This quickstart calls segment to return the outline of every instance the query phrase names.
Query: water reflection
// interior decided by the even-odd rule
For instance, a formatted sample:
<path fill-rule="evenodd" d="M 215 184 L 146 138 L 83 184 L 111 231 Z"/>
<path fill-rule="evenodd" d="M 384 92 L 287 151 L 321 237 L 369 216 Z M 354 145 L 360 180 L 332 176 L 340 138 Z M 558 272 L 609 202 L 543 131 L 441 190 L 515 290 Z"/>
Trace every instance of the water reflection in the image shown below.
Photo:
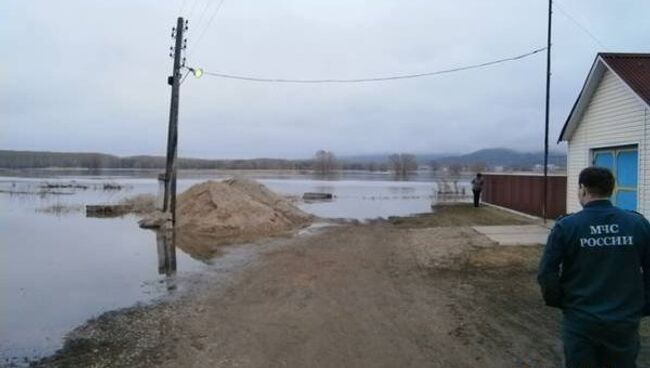
<path fill-rule="evenodd" d="M 165 276 L 164 282 L 167 290 L 169 292 L 176 290 L 176 284 L 174 276 L 176 275 L 177 268 L 176 255 L 176 232 L 170 229 L 163 229 L 165 230 L 156 231 L 157 254 L 158 264 L 158 274 Z"/>
<path fill-rule="evenodd" d="M 330 185 L 318 185 L 314 186 L 314 191 L 320 193 L 335 193 L 336 189 L 334 186 Z"/>
<path fill-rule="evenodd" d="M 400 186 L 391 186 L 387 188 L 389 193 L 393 194 L 394 195 L 404 195 L 408 194 L 415 193 L 416 189 L 412 187 Z"/>
<path fill-rule="evenodd" d="M 175 243 L 176 239 L 176 235 L 175 231 L 167 230 L 156 231 L 156 233 L 158 264 L 158 274 L 170 277 L 176 274 L 177 267 L 176 264 L 176 247 Z"/>

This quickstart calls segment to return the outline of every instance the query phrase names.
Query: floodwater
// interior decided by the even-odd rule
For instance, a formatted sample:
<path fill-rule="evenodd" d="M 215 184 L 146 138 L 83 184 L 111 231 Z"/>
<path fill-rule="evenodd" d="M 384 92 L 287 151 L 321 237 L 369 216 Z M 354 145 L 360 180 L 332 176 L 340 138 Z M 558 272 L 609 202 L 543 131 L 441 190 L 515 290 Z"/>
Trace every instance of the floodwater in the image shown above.
<path fill-rule="evenodd" d="M 65 334 L 88 319 L 108 311 L 149 302 L 182 290 L 184 276 L 224 266 L 194 259 L 154 232 L 140 229 L 134 216 L 111 218 L 86 218 L 82 207 L 87 204 L 115 203 L 124 198 L 143 193 L 158 194 L 159 186 L 155 178 L 134 173 L 114 173 L 110 175 L 70 176 L 48 173 L 46 177 L 0 177 L 0 364 L 19 363 L 51 353 L 60 348 Z M 363 219 L 428 212 L 434 198 L 434 183 L 424 181 L 389 181 L 385 176 L 342 178 L 338 180 L 315 180 L 307 176 L 265 175 L 256 178 L 271 189 L 283 195 L 300 196 L 305 192 L 325 192 L 334 194 L 333 200 L 298 204 L 303 210 L 321 217 Z M 199 174 L 180 179 L 178 183 L 179 192 L 196 183 L 209 179 L 220 179 L 224 176 Z M 54 188 L 55 194 L 39 194 L 44 183 L 68 183 L 72 181 L 81 188 Z M 118 183 L 124 188 L 118 190 L 103 190 L 103 183 Z"/>

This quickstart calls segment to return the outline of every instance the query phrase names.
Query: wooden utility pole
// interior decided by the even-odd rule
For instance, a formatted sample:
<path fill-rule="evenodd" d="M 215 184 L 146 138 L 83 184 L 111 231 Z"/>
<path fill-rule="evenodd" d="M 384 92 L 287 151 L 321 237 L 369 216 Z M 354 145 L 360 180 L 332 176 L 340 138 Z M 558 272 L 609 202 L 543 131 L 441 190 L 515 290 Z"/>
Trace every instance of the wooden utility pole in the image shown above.
<path fill-rule="evenodd" d="M 545 131 L 544 154 L 544 174 L 543 197 L 543 210 L 542 208 L 544 222 L 545 224 L 548 216 L 548 167 L 549 145 L 549 118 L 550 96 L 551 63 L 551 48 L 552 14 L 552 0 L 549 0 L 548 7 L 548 20 L 547 43 L 547 61 L 546 84 L 545 120 Z"/>
<path fill-rule="evenodd" d="M 167 147 L 167 155 L 165 181 L 165 190 L 163 204 L 163 212 L 167 213 L 171 213 L 172 224 L 175 224 L 176 196 L 177 160 L 178 128 L 179 98 L 182 62 L 181 64 L 181 56 L 184 45 L 183 35 L 186 25 L 182 17 L 178 17 L 176 26 L 172 32 L 172 37 L 175 37 L 175 45 L 173 51 L 173 56 L 174 60 L 172 76 L 168 77 L 168 84 L 172 86 L 171 97 Z"/>

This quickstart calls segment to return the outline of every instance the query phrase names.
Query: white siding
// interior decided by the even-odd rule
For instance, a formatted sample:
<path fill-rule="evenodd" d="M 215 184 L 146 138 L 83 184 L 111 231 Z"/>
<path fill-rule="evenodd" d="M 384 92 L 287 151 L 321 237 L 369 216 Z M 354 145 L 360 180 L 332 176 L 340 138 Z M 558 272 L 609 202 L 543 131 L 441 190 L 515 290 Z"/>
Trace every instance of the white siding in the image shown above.
<path fill-rule="evenodd" d="M 650 164 L 650 110 L 646 104 L 643 108 L 643 134 L 641 138 L 641 144 L 639 144 L 639 212 L 643 213 L 646 217 L 650 217 L 650 170 L 647 169 Z M 643 154 L 643 159 L 640 155 Z"/>
<path fill-rule="evenodd" d="M 647 107 L 617 75 L 607 69 L 592 97 L 576 130 L 568 143 L 567 192 L 567 209 L 569 213 L 579 211 L 580 207 L 577 198 L 577 186 L 579 172 L 591 164 L 591 150 L 596 148 L 620 146 L 636 144 L 639 149 L 639 186 L 638 195 L 639 211 L 646 215 L 650 216 L 650 181 L 648 177 L 650 171 L 646 167 L 650 159 L 650 154 L 646 148 L 649 136 L 648 127 L 648 114 Z"/>

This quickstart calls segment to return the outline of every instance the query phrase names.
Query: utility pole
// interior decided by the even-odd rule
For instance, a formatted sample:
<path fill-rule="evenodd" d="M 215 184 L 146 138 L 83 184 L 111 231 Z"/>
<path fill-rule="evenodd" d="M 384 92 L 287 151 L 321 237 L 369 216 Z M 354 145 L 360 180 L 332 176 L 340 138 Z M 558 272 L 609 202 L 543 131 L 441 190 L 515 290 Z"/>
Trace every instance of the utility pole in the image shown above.
<path fill-rule="evenodd" d="M 543 210 L 542 208 L 544 223 L 546 223 L 548 215 L 548 167 L 549 145 L 549 118 L 550 96 L 551 61 L 551 46 L 552 24 L 552 0 L 549 0 L 548 7 L 548 22 L 547 45 L 547 61 L 546 84 L 545 120 L 545 131 L 544 154 L 544 174 L 543 197 Z"/>
<path fill-rule="evenodd" d="M 173 56 L 171 52 L 170 55 L 174 58 L 172 76 L 168 77 L 168 84 L 172 86 L 170 109 L 167 148 L 167 153 L 164 195 L 163 206 L 163 212 L 167 213 L 171 213 L 172 224 L 175 224 L 176 196 L 177 162 L 178 127 L 179 97 L 181 77 L 181 69 L 184 65 L 184 60 L 181 60 L 181 54 L 185 47 L 183 36 L 186 26 L 186 22 L 179 16 L 176 27 L 172 29 L 172 38 L 175 38 L 175 45 L 173 48 Z"/>

